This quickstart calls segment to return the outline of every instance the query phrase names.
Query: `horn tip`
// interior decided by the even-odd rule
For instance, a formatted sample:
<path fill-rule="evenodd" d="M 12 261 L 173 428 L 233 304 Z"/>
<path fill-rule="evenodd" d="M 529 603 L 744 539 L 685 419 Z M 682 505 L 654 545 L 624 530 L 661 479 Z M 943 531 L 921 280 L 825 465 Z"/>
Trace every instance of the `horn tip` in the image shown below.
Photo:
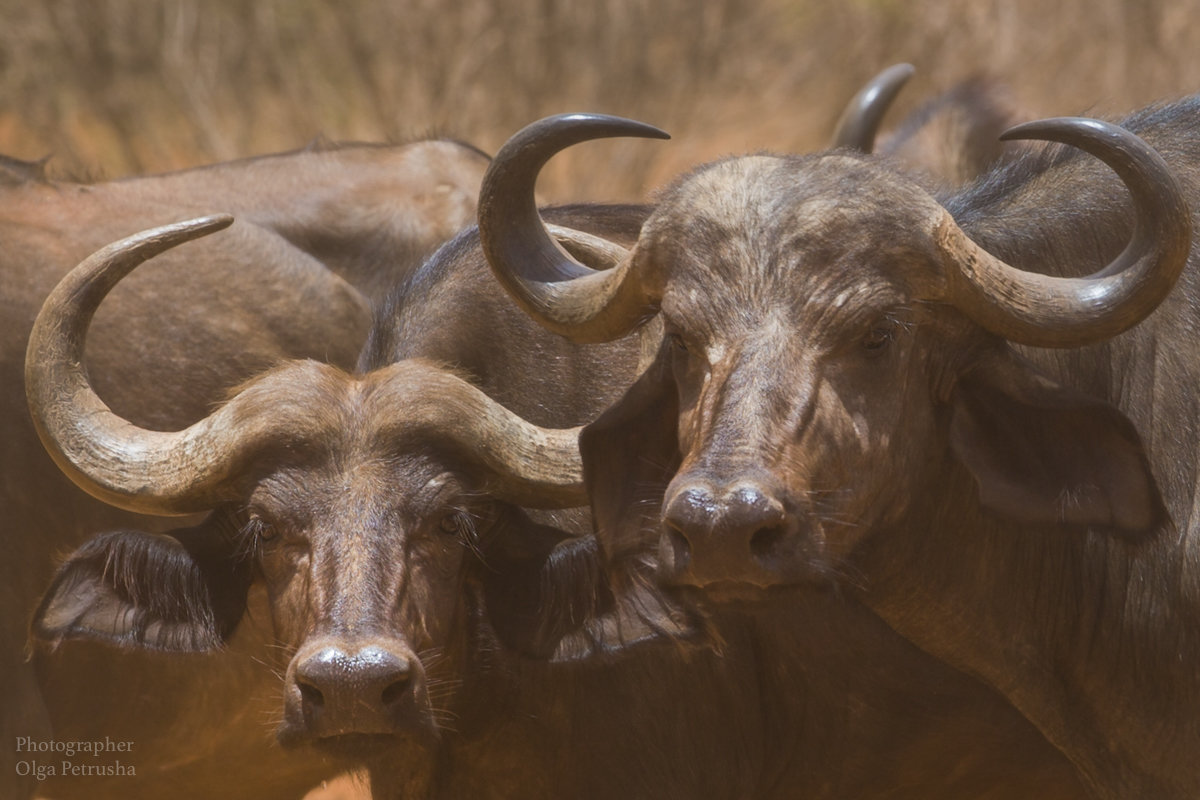
<path fill-rule="evenodd" d="M 227 228 L 235 222 L 235 217 L 231 214 L 222 212 L 203 216 L 190 221 L 189 226 L 207 232 L 213 232 Z"/>
<path fill-rule="evenodd" d="M 584 112 L 557 115 L 547 118 L 546 122 L 554 124 L 584 125 L 600 129 L 596 131 L 603 137 L 628 137 L 662 139 L 671 139 L 670 135 L 658 127 L 640 121 L 613 115 Z"/>
<path fill-rule="evenodd" d="M 1124 130 L 1112 124 L 1086 117 L 1055 117 L 1026 122 L 1011 127 L 1000 134 L 999 139 L 1003 141 L 1037 139 L 1049 139 L 1056 140 L 1055 135 L 1060 136 L 1068 132 L 1080 132 L 1087 130 L 1097 134 L 1111 133 Z"/>

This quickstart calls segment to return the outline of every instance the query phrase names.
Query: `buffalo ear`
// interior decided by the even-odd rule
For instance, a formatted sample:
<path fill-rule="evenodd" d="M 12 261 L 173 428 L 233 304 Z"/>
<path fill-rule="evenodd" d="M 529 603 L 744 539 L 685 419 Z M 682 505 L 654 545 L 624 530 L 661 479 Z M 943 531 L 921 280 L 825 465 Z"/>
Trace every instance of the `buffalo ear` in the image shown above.
<path fill-rule="evenodd" d="M 608 559 L 616 559 L 632 553 L 653 551 L 657 544 L 657 533 L 646 534 L 657 530 L 663 492 L 676 471 L 681 460 L 676 432 L 679 414 L 677 392 L 671 377 L 671 345 L 664 341 L 652 363 L 618 401 L 580 433 L 580 450 L 586 488 L 592 508 L 595 530 Z"/>
<path fill-rule="evenodd" d="M 33 640 L 53 647 L 65 640 L 80 639 L 108 642 L 125 648 L 182 652 L 203 652 L 220 648 L 242 617 L 252 573 L 248 561 L 237 557 L 234 544 L 223 535 L 215 513 L 197 527 L 176 530 L 164 535 L 133 531 L 115 531 L 95 536 L 73 553 L 58 571 L 35 614 L 32 626 Z"/>
<path fill-rule="evenodd" d="M 554 568 L 561 557 L 554 555 L 561 544 L 565 554 L 572 551 L 572 537 L 555 526 L 534 521 L 523 509 L 506 505 L 501 507 L 492 529 L 497 532 L 489 541 L 483 554 L 482 589 L 488 622 L 501 643 L 509 649 L 530 657 L 547 658 L 556 641 L 577 617 L 586 615 L 594 598 L 595 587 L 587 571 L 572 575 L 569 583 L 562 586 L 545 573 L 559 571 Z M 550 595 L 560 587 L 563 595 L 551 599 Z"/>
<path fill-rule="evenodd" d="M 677 433 L 679 418 L 678 394 L 672 375 L 673 346 L 664 338 L 653 361 L 621 398 L 580 433 L 580 448 L 585 484 L 591 505 L 601 581 L 609 599 L 600 613 L 593 614 L 572 634 L 559 640 L 555 660 L 580 660 L 654 642 L 665 642 L 675 646 L 711 646 L 716 642 L 704 612 L 681 601 L 660 586 L 655 576 L 662 498 L 681 461 Z"/>
<path fill-rule="evenodd" d="M 508 506 L 499 522 L 500 534 L 486 547 L 482 586 L 488 623 L 501 644 L 514 651 L 538 660 L 575 661 L 613 653 L 652 641 L 676 643 L 697 638 L 702 624 L 698 615 L 669 601 L 651 578 L 651 566 L 636 572 L 624 566 L 610 575 L 594 535 L 572 536 L 553 526 L 533 521 L 523 510 Z"/>
<path fill-rule="evenodd" d="M 1102 529 L 1128 535 L 1149 534 L 1167 521 L 1167 513 L 1139 436 L 1131 421 L 1109 404 L 1051 382 L 1010 351 L 1002 351 L 960 379 L 952 399 L 951 444 L 954 453 L 975 477 L 982 506 L 1006 517 L 1029 523 L 1065 524 Z"/>
<path fill-rule="evenodd" d="M 653 579 L 657 532 L 662 494 L 681 461 L 677 445 L 678 403 L 670 368 L 670 346 L 664 343 L 650 366 L 617 403 L 581 432 L 580 447 L 595 536 L 552 535 L 527 518 L 510 517 L 517 526 L 534 534 L 516 536 L 526 543 L 522 552 L 488 550 L 484 588 L 491 624 L 502 642 L 528 655 L 554 661 L 573 661 L 609 656 L 631 647 L 659 643 L 674 647 L 696 642 L 709 647 L 713 641 L 701 612 L 675 602 Z"/>

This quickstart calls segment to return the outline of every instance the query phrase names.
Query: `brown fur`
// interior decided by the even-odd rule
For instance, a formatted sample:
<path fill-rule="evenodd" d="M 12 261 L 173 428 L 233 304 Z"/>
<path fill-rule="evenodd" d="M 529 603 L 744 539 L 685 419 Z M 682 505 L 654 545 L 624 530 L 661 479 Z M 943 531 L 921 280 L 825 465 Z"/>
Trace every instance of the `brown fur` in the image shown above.
<path fill-rule="evenodd" d="M 352 367 L 370 324 L 369 302 L 349 281 L 365 288 L 406 273 L 465 219 L 486 159 L 469 149 L 435 141 L 404 148 L 348 147 L 325 153 L 295 153 L 164 175 L 89 185 L 26 178 L 0 186 L 0 239 L 4 244 L 4 331 L 0 335 L 0 413 L 6 424 L 0 436 L 0 480 L 5 504 L 4 615 L 0 641 L 0 672 L 14 677 L 5 684 L 2 736 L 39 735 L 87 739 L 101 720 L 141 741 L 157 740 L 145 749 L 139 780 L 120 784 L 127 796 L 159 797 L 185 770 L 155 778 L 154 758 L 182 759 L 170 738 L 182 719 L 205 719 L 224 706 L 228 720 L 205 730 L 227 734 L 227 740 L 210 744 L 227 758 L 219 771 L 199 771 L 188 791 L 204 797 L 242 772 L 245 793 L 260 796 L 255 770 L 268 764 L 278 791 L 297 793 L 334 768 L 323 762 L 270 752 L 257 718 L 234 723 L 254 701 L 209 702 L 200 675 L 163 668 L 161 656 L 130 654 L 109 662 L 88 657 L 94 675 L 108 679 L 105 699 L 78 696 L 70 686 L 80 679 L 71 662 L 85 646 L 65 643 L 53 654 L 38 654 L 41 687 L 22 655 L 32 611 L 51 577 L 54 556 L 98 530 L 130 527 L 163 529 L 163 523 L 117 512 L 87 497 L 65 480 L 44 452 L 29 421 L 23 387 L 23 360 L 28 331 L 43 299 L 64 272 L 100 246 L 141 229 L 218 210 L 234 211 L 240 219 L 228 232 L 163 256 L 122 284 L 101 309 L 88 344 L 88 367 L 99 392 L 115 411 L 150 428 L 182 427 L 207 413 L 230 387 L 284 358 L 309 357 Z M 229 671 L 231 685 L 250 695 L 275 681 L 268 669 L 249 660 L 269 643 L 243 632 L 229 654 L 213 656 L 213 669 Z M 0 757 L 0 785 L 14 798 L 33 786 L 17 788 L 10 747 Z M 79 780 L 54 787 L 62 797 L 96 795 L 95 783 Z M 165 720 L 146 708 L 168 698 L 177 706 L 172 719 Z M 176 676 L 149 693 L 146 675 L 156 670 Z"/>
<path fill-rule="evenodd" d="M 249 457 L 233 481 L 241 494 L 224 510 L 242 524 L 237 549 L 250 554 L 268 601 L 284 679 L 280 737 L 294 747 L 317 742 L 327 752 L 354 755 L 370 764 L 375 797 L 451 797 L 481 794 L 591 798 L 627 795 L 707 797 L 889 797 L 901 786 L 912 795 L 949 798 L 1026 796 L 1035 789 L 1060 798 L 1076 791 L 1068 769 L 1010 708 L 972 680 L 931 660 L 887 630 L 855 602 L 818 590 L 808 603 L 789 596 L 760 610 L 716 610 L 705 620 L 667 601 L 635 558 L 608 582 L 593 542 L 570 537 L 587 529 L 578 516 L 543 524 L 494 495 L 457 453 L 421 432 L 404 435 L 405 408 L 375 408 L 371 388 L 399 357 L 438 356 L 525 415 L 561 425 L 588 418 L 613 401 L 636 370 L 641 347 L 635 336 L 616 347 L 577 347 L 542 332 L 493 287 L 472 232 L 466 233 L 427 264 L 392 301 L 357 376 L 317 365 L 287 365 L 245 386 L 278 417 L 296 420 L 295 433 Z M 324 653 L 345 668 L 342 682 L 312 676 Z M 547 213 L 552 220 L 587 228 L 589 209 Z M 511 338 L 492 360 L 473 350 L 476 342 L 494 345 L 499 331 Z M 645 209 L 627 210 L 622 235 L 632 236 L 641 225 Z M 470 304 L 471 314 L 447 314 L 449 296 Z M 408 667 L 376 678 L 386 661 Z M 935 689 L 943 700 L 927 704 L 921 689 Z M 548 369 L 524 369 L 539 358 Z M 638 502 L 632 513 L 654 511 Z"/>
<path fill-rule="evenodd" d="M 636 245 L 633 270 L 658 292 L 666 337 L 652 391 L 679 403 L 662 436 L 664 405 L 645 402 L 646 385 L 632 391 L 581 439 L 601 539 L 613 555 L 655 556 L 665 579 L 705 585 L 711 598 L 730 597 L 732 584 L 841 584 L 920 648 L 994 686 L 1071 760 L 1088 791 L 1098 797 L 1194 797 L 1200 790 L 1194 710 L 1200 702 L 1200 604 L 1194 511 L 1197 358 L 1192 337 L 1197 281 L 1194 255 L 1173 296 L 1139 328 L 1110 342 L 1078 351 L 1027 353 L 1039 367 L 941 301 L 944 266 L 929 225 L 929 196 L 885 160 L 838 155 L 734 158 L 699 169 L 666 191 Z M 1130 235 L 1129 199 L 1118 181 L 1090 156 L 1054 149 L 1029 153 L 943 201 L 970 236 L 1008 263 L 1066 276 L 1091 272 L 1114 258 Z M 1200 100 L 1140 112 L 1124 123 L 1160 150 L 1194 203 L 1200 200 Z M 662 497 L 654 520 L 625 520 L 633 480 L 642 495 Z"/>

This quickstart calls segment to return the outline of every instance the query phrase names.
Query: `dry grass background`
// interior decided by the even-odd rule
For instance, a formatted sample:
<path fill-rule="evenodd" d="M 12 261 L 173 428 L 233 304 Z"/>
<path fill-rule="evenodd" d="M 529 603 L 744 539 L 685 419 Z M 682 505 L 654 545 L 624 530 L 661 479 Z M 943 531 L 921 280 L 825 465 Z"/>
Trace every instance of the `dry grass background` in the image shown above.
<path fill-rule="evenodd" d="M 348 0 L 0 0 L 0 152 L 32 160 L 53 153 L 55 170 L 109 177 L 165 170 L 303 145 L 318 134 L 333 139 L 400 139 L 432 132 L 457 136 L 492 152 L 518 127 L 548 113 L 594 109 L 660 124 L 675 136 L 674 143 L 593 144 L 554 162 L 541 187 L 551 200 L 636 198 L 690 165 L 728 153 L 761 149 L 800 151 L 822 146 L 843 103 L 863 81 L 887 63 L 911 61 L 919 74 L 903 95 L 898 112 L 971 74 L 990 71 L 1010 85 L 1017 101 L 1034 115 L 1117 112 L 1200 89 L 1200 0 L 798 0 L 385 0 L 377 3 Z"/>
<path fill-rule="evenodd" d="M 885 65 L 909 60 L 919 71 L 898 104 L 893 120 L 930 95 L 976 73 L 1000 77 L 1031 116 L 1115 113 L 1200 90 L 1200 0 L 848 0 L 158 0 L 0 0 L 0 153 L 33 160 L 53 153 L 51 173 L 112 177 L 166 170 L 302 146 L 319 134 L 331 139 L 399 140 L 434 132 L 471 141 L 491 153 L 520 126 L 547 114 L 578 110 L 604 111 L 655 123 L 674 134 L 672 143 L 595 143 L 553 161 L 540 186 L 548 200 L 639 198 L 691 165 L 730 153 L 756 150 L 801 151 L 822 147 L 843 104 L 865 80 Z M 360 794 L 355 785 L 338 781 L 313 797 L 342 798 Z"/>

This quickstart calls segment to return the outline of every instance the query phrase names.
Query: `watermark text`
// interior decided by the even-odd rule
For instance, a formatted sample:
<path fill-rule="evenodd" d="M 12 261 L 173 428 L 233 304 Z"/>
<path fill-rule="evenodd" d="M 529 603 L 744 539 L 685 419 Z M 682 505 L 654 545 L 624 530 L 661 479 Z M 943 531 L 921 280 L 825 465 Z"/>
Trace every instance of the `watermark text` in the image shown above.
<path fill-rule="evenodd" d="M 26 736 L 17 736 L 15 743 L 15 751 L 18 755 L 16 774 L 22 777 L 33 777 L 38 782 L 57 777 L 115 777 L 136 776 L 136 770 L 130 758 L 134 750 L 134 741 L 116 740 L 106 736 L 102 739 L 88 740 L 70 740 L 38 739 Z"/>

